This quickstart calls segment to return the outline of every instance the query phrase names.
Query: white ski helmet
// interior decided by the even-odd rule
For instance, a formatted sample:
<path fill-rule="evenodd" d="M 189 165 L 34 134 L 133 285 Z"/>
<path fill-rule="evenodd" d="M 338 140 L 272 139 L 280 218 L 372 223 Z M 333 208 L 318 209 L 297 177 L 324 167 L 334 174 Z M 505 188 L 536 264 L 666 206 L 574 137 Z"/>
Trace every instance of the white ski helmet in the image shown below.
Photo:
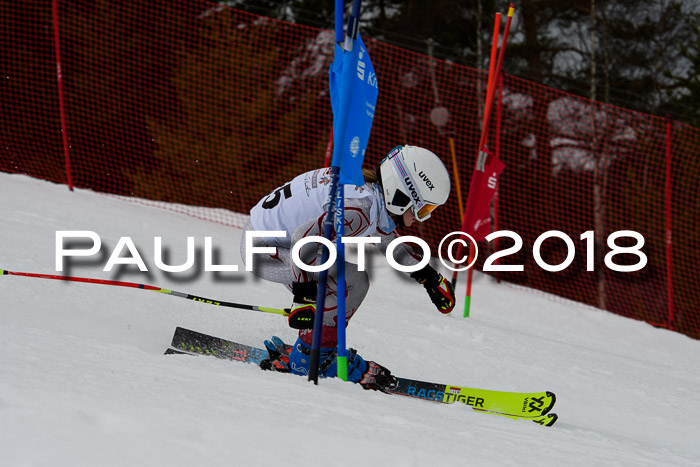
<path fill-rule="evenodd" d="M 450 191 L 450 181 L 448 171 L 437 155 L 426 149 L 414 146 L 405 145 L 394 148 L 382 161 L 379 169 L 386 207 L 390 213 L 399 216 L 410 208 L 418 221 L 422 222 L 429 218 L 433 210 L 447 201 Z"/>

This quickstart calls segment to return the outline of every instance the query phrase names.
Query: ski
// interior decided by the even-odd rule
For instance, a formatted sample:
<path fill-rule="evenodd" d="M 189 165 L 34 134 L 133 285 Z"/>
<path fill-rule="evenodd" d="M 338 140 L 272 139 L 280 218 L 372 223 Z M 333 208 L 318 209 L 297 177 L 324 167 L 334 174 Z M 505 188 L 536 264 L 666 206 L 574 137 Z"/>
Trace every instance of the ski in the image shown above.
<path fill-rule="evenodd" d="M 165 353 L 184 353 L 208 355 L 223 359 L 227 359 L 259 365 L 261 361 L 267 358 L 268 354 L 266 350 L 218 338 L 183 328 L 177 326 L 172 340 L 170 352 Z M 173 348 L 180 352 L 172 352 Z"/>
<path fill-rule="evenodd" d="M 537 393 L 519 393 L 481 389 L 419 381 L 399 377 L 397 387 L 390 389 L 390 393 L 450 404 L 458 402 L 471 406 L 475 411 L 482 411 L 516 416 L 520 418 L 530 418 L 548 415 L 556 402 L 555 394 L 549 391 Z"/>
<path fill-rule="evenodd" d="M 471 407 L 474 411 L 516 419 L 527 419 L 544 426 L 552 426 L 557 420 L 558 416 L 550 411 L 557 400 L 553 392 L 523 393 L 497 391 L 426 382 L 405 378 L 397 377 L 397 384 L 387 392 L 394 394 L 440 403 L 452 404 L 458 402 Z M 183 328 L 177 326 L 170 347 L 165 354 L 209 355 L 214 357 L 259 365 L 268 355 L 266 350 L 230 341 Z"/>

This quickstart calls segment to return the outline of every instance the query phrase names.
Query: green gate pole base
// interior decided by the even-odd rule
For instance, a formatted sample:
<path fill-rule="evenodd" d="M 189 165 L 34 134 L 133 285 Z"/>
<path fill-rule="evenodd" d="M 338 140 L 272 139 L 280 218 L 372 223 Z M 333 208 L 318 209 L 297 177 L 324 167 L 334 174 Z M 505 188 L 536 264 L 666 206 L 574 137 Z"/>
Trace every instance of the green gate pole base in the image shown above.
<path fill-rule="evenodd" d="M 348 381 L 347 366 L 347 357 L 339 357 L 341 356 L 337 357 L 337 376 L 344 381 Z"/>

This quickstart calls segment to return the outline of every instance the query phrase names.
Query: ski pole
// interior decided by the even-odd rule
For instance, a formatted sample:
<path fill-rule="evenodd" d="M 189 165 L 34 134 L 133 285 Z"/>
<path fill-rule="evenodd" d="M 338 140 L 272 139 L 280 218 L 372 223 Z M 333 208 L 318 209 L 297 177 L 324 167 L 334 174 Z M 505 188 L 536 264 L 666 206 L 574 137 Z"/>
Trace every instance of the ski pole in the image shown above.
<path fill-rule="evenodd" d="M 253 305 L 236 303 L 210 299 L 195 295 L 171 290 L 149 285 L 136 283 L 89 278 L 68 276 L 52 275 L 21 272 L 17 272 L 0 269 L 0 275 L 10 275 L 46 279 L 107 285 L 143 289 L 161 293 L 213 305 L 249 310 L 288 316 L 290 312 L 289 308 L 280 309 Z"/>

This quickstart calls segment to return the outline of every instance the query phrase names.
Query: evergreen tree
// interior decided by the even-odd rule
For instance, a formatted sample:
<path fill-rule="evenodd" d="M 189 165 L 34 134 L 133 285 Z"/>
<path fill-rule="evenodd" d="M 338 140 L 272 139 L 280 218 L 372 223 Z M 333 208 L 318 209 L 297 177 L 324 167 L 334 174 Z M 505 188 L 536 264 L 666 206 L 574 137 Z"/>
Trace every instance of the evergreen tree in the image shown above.
<path fill-rule="evenodd" d="M 700 127 L 700 28 L 695 23 L 692 27 L 694 34 L 694 39 L 682 47 L 681 52 L 683 56 L 689 63 L 689 70 L 685 76 L 671 76 L 667 76 L 674 81 L 668 91 L 671 103 L 670 106 L 680 117 L 683 121 L 697 128 Z"/>
<path fill-rule="evenodd" d="M 682 53 L 683 48 L 696 35 L 693 31 L 693 25 L 697 17 L 683 11 L 682 2 L 676 0 L 649 2 L 638 0 L 617 0 L 603 2 L 598 19 L 600 42 L 600 78 L 606 102 L 654 114 L 668 108 L 669 96 L 677 81 L 687 73 L 687 62 Z"/>

